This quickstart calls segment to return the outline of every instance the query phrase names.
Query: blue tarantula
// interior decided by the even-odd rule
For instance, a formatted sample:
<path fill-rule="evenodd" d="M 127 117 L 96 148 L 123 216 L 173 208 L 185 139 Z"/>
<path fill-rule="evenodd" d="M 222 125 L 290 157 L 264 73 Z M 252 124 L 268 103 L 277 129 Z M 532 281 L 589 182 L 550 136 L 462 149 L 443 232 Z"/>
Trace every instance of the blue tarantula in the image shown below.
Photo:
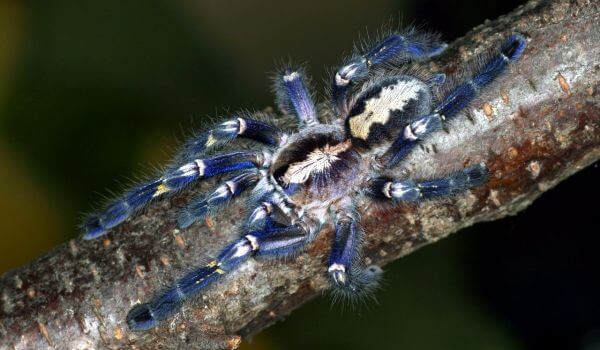
<path fill-rule="evenodd" d="M 277 75 L 275 85 L 277 102 L 284 114 L 297 117 L 297 132 L 289 134 L 268 123 L 244 116 L 238 116 L 194 137 L 184 147 L 172 167 L 166 169 L 158 179 L 131 189 L 101 212 L 88 218 L 83 226 L 85 239 L 91 239 L 103 235 L 157 198 L 179 192 L 196 181 L 227 173 L 236 173 L 211 193 L 195 199 L 182 212 L 178 220 L 179 227 L 184 228 L 232 200 L 246 190 L 251 189 L 250 208 L 239 238 L 228 245 L 211 262 L 188 273 L 149 302 L 135 306 L 128 314 L 127 321 L 131 330 L 148 330 L 173 315 L 184 302 L 253 256 L 284 257 L 298 253 L 314 240 L 323 225 L 333 222 L 335 233 L 327 270 L 334 289 L 349 296 L 369 292 L 377 283 L 381 270 L 375 266 L 365 266 L 360 256 L 364 236 L 356 203 L 367 200 L 383 203 L 415 202 L 454 194 L 485 183 L 488 169 L 481 163 L 433 179 L 396 178 L 385 175 L 385 171 L 402 165 L 402 161 L 423 140 L 461 112 L 483 89 L 504 72 L 509 64 L 520 57 L 526 45 L 523 37 L 514 35 L 507 39 L 498 50 L 482 59 L 471 69 L 473 73 L 462 81 L 441 89 L 447 84 L 444 73 L 426 77 L 399 68 L 407 63 L 426 60 L 443 52 L 446 46 L 434 36 L 412 30 L 404 33 L 392 33 L 375 45 L 355 54 L 333 74 L 331 88 L 331 107 L 317 110 L 302 70 L 287 68 Z M 262 149 L 239 151 L 207 157 L 205 151 L 225 144 L 238 138 L 245 138 L 263 145 Z M 320 122 L 320 117 L 329 116 L 330 123 Z"/>

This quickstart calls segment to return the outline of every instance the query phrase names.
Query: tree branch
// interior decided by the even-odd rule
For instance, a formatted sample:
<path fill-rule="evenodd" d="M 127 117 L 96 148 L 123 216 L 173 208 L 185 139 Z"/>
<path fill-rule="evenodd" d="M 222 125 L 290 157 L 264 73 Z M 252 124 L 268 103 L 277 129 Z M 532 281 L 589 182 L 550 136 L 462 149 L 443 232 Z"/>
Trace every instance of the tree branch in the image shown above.
<path fill-rule="evenodd" d="M 484 186 L 456 198 L 429 202 L 423 205 L 383 209 L 362 204 L 363 223 L 368 236 L 366 256 L 369 263 L 385 264 L 474 223 L 516 214 L 541 194 L 572 174 L 600 158 L 600 111 L 599 96 L 600 18 L 597 2 L 590 0 L 533 1 L 498 19 L 480 26 L 452 44 L 443 59 L 427 68 L 452 74 L 477 53 L 498 44 L 511 33 L 520 32 L 530 39 L 524 56 L 512 66 L 511 70 L 468 115 L 452 125 L 450 134 L 444 133 L 408 160 L 408 170 L 417 175 L 462 168 L 465 163 L 485 161 L 491 170 L 491 180 Z M 190 347 L 205 349 L 237 348 L 242 337 L 256 333 L 326 289 L 327 281 L 324 267 L 331 237 L 331 231 L 326 229 L 307 252 L 293 261 L 277 264 L 252 260 L 229 278 L 211 288 L 194 302 L 185 305 L 182 312 L 158 329 L 149 332 L 131 333 L 125 323 L 125 316 L 135 302 L 148 300 L 156 290 L 173 280 L 189 267 L 198 265 L 234 237 L 244 209 L 240 200 L 213 220 L 182 231 L 175 229 L 176 209 L 190 194 L 186 193 L 171 200 L 164 200 L 117 228 L 103 240 L 89 241 L 74 239 L 32 264 L 7 273 L 0 280 L 0 349 L 51 348 L 67 349 L 132 347 L 148 349 Z M 211 185 L 202 183 L 196 190 L 204 191 Z"/>

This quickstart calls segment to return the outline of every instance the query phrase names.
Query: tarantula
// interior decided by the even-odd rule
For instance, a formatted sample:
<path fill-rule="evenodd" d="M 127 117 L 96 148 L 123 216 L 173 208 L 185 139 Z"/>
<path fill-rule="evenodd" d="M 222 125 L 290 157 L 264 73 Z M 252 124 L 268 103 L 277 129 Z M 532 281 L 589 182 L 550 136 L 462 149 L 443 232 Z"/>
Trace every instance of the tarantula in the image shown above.
<path fill-rule="evenodd" d="M 184 228 L 229 202 L 246 190 L 251 189 L 249 200 L 251 207 L 238 239 L 226 246 L 211 262 L 188 273 L 149 302 L 137 305 L 128 313 L 127 320 L 130 330 L 148 330 L 177 312 L 181 304 L 253 256 L 284 257 L 296 254 L 313 241 L 324 224 L 334 222 L 335 233 L 327 270 L 334 289 L 347 295 L 358 295 L 369 292 L 376 284 L 382 270 L 375 266 L 365 266 L 359 256 L 364 239 L 357 202 L 368 200 L 382 203 L 415 202 L 454 194 L 484 183 L 487 178 L 487 165 L 480 163 L 433 179 L 394 178 L 384 175 L 386 170 L 402 166 L 402 161 L 420 142 L 457 115 L 489 84 L 504 72 L 508 64 L 520 57 L 526 45 L 523 36 L 514 35 L 507 39 L 498 50 L 475 63 L 470 76 L 452 86 L 441 89 L 447 82 L 443 73 L 425 77 L 398 69 L 408 62 L 426 60 L 443 52 L 446 46 L 434 36 L 410 30 L 403 33 L 392 33 L 375 45 L 354 55 L 334 73 L 331 86 L 331 107 L 319 112 L 307 87 L 305 75 L 301 69 L 285 68 L 275 79 L 276 100 L 284 114 L 297 117 L 297 132 L 289 134 L 266 122 L 240 115 L 192 138 L 183 148 L 174 165 L 166 169 L 158 179 L 133 188 L 111 203 L 101 212 L 90 216 L 83 225 L 84 237 L 90 239 L 103 235 L 157 198 L 178 192 L 196 181 L 227 173 L 236 173 L 211 193 L 195 199 L 180 213 L 178 227 Z M 207 157 L 205 152 L 237 138 L 245 138 L 263 145 L 262 150 L 246 150 Z M 333 116 L 328 124 L 318 120 L 325 115 Z"/>

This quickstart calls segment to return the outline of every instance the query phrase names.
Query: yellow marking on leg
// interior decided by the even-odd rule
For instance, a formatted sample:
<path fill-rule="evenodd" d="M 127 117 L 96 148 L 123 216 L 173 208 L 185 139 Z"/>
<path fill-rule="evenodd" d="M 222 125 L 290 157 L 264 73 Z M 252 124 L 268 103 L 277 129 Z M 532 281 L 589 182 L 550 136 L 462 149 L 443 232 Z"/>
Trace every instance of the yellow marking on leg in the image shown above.
<path fill-rule="evenodd" d="M 205 144 L 205 147 L 208 148 L 215 144 L 218 140 L 213 136 L 212 131 L 209 135 Z"/>
<path fill-rule="evenodd" d="M 217 261 L 215 260 L 212 261 L 207 264 L 207 267 L 213 267 L 217 265 Z"/>
<path fill-rule="evenodd" d="M 225 274 L 225 271 L 219 268 L 214 271 L 222 275 L 223 274 Z"/>
<path fill-rule="evenodd" d="M 163 184 L 162 184 L 158 186 L 155 193 L 154 192 L 153 197 L 156 197 L 160 195 L 168 192 L 171 190 L 167 185 Z"/>

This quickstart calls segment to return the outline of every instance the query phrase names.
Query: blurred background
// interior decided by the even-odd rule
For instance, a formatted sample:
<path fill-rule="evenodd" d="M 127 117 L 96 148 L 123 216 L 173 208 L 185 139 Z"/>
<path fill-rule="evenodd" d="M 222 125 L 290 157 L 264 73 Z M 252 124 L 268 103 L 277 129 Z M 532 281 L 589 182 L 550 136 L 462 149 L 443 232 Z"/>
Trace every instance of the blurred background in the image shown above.
<path fill-rule="evenodd" d="M 512 0 L 490 2 L 423 0 L 266 1 L 115 0 L 93 1 L 59 0 L 48 1 L 0 0 L 0 273 L 29 262 L 76 235 L 80 217 L 112 189 L 119 190 L 118 182 L 142 173 L 149 165 L 163 163 L 187 129 L 202 126 L 203 120 L 243 108 L 262 108 L 273 104 L 267 77 L 277 60 L 291 58 L 296 62 L 306 62 L 320 92 L 327 67 L 335 66 L 367 28 L 374 32 L 390 20 L 420 24 L 442 33 L 445 40 L 451 41 L 476 25 L 512 10 L 524 1 Z M 374 302 L 351 309 L 331 305 L 331 298 L 321 297 L 243 345 L 243 349 L 448 349 L 600 349 L 599 229 L 593 219 L 598 213 L 598 202 L 585 199 L 600 197 L 597 181 L 600 171 L 596 165 L 575 175 L 545 195 L 519 216 L 474 227 L 419 251 L 386 268 L 386 283 Z"/>

